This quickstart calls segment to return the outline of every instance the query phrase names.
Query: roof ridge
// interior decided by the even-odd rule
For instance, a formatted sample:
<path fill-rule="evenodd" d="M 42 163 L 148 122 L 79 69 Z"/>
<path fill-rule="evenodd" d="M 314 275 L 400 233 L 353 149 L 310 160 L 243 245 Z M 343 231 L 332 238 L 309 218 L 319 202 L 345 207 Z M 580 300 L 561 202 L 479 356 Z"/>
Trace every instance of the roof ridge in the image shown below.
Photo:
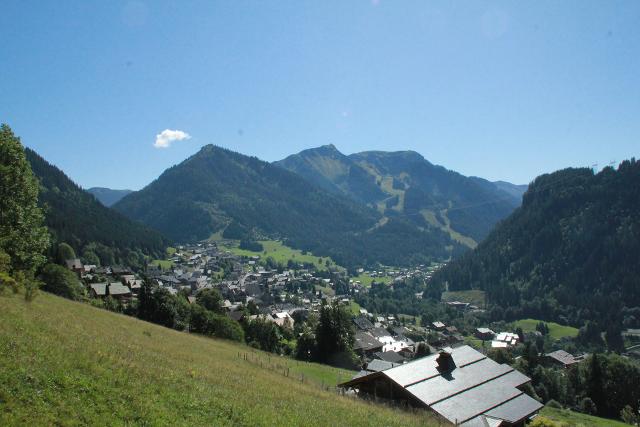
<path fill-rule="evenodd" d="M 409 383 L 405 385 L 401 385 L 402 387 L 407 388 L 415 385 L 421 382 L 422 382 L 435 378 L 442 375 L 441 371 L 436 374 L 431 376 L 429 376 L 411 383 Z M 461 364 L 460 366 L 456 366 L 457 369 L 460 369 L 487 359 L 487 356 L 483 356 L 481 359 L 473 360 L 465 364 Z M 403 365 L 404 366 L 417 361 L 413 361 Z"/>

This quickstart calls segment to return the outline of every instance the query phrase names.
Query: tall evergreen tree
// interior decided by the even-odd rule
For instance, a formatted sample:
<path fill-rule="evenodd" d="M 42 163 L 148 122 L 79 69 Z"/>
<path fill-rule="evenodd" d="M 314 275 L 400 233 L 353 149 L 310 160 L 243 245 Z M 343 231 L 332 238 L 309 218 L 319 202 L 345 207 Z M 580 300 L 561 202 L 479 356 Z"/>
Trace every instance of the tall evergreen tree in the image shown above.
<path fill-rule="evenodd" d="M 351 368 L 355 366 L 355 356 L 353 352 L 353 346 L 355 338 L 355 334 L 351 320 L 351 316 L 344 307 L 336 303 L 322 307 L 320 313 L 319 321 L 316 329 L 317 355 L 319 361 L 342 367 Z"/>
<path fill-rule="evenodd" d="M 45 259 L 44 252 L 49 244 L 49 237 L 47 229 L 43 224 L 43 215 L 37 203 L 38 199 L 38 184 L 26 159 L 24 149 L 18 137 L 16 137 L 8 125 L 2 124 L 0 128 L 0 249 L 10 256 L 11 260 L 10 266 L 12 271 L 23 271 L 32 272 L 44 263 Z"/>

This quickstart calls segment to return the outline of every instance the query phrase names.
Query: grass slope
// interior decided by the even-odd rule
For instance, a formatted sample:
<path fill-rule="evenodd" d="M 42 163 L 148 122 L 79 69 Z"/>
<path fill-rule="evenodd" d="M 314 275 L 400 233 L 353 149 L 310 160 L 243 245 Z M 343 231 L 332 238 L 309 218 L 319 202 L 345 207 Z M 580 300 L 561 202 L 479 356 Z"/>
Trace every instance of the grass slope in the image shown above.
<path fill-rule="evenodd" d="M 540 415 L 557 423 L 558 427 L 585 427 L 589 426 L 598 427 L 624 427 L 629 425 L 623 422 L 589 415 L 571 411 L 566 409 L 561 409 L 546 407 L 541 410 Z"/>
<path fill-rule="evenodd" d="M 272 257 L 277 262 L 285 264 L 290 260 L 300 263 L 310 263 L 315 265 L 318 270 L 326 270 L 326 263 L 328 260 L 331 267 L 338 267 L 330 257 L 319 257 L 309 253 L 303 254 L 302 251 L 286 246 L 281 242 L 272 240 L 259 241 L 263 246 L 264 250 L 259 252 L 242 249 L 236 246 L 222 246 L 239 256 L 260 256 L 262 261 L 268 257 Z"/>
<path fill-rule="evenodd" d="M 545 322 L 549 329 L 549 334 L 552 339 L 558 340 L 566 337 L 570 337 L 572 338 L 577 336 L 579 331 L 578 329 L 570 326 L 566 326 L 553 322 Z M 521 327 L 524 332 L 532 332 L 536 330 L 536 325 L 541 321 L 534 319 L 522 319 L 514 322 L 514 328 Z"/>
<path fill-rule="evenodd" d="M 0 425 L 252 425 L 422 425 L 435 422 L 427 417 L 373 405 L 325 391 L 307 381 L 301 383 L 299 374 L 331 385 L 345 377 L 347 372 L 318 365 L 301 363 L 252 351 L 248 347 L 179 332 L 42 293 L 34 302 L 28 304 L 20 297 L 0 295 Z M 288 366 L 291 372 L 289 378 L 282 375 Z M 249 354 L 249 360 L 244 360 L 244 354 Z"/>

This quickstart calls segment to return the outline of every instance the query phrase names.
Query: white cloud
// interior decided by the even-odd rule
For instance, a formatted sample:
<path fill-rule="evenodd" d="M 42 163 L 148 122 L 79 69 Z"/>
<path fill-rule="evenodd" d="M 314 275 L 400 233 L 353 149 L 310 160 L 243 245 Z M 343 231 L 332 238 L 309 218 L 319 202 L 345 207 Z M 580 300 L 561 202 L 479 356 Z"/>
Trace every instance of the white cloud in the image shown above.
<path fill-rule="evenodd" d="M 160 133 L 156 135 L 156 139 L 153 147 L 160 148 L 168 148 L 174 141 L 178 141 L 187 140 L 191 138 L 189 134 L 183 131 L 179 130 L 175 130 L 165 129 Z"/>

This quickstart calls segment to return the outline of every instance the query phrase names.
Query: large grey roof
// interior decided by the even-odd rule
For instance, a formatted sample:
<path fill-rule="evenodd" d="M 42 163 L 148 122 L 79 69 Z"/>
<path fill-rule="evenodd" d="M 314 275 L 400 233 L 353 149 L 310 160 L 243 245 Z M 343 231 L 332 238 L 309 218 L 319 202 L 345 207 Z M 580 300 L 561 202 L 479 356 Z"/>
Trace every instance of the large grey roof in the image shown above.
<path fill-rule="evenodd" d="M 453 423 L 466 423 L 470 426 L 499 425 L 496 419 L 513 423 L 529 416 L 541 408 L 541 404 L 525 394 L 518 388 L 530 381 L 528 377 L 506 364 L 499 364 L 468 346 L 463 346 L 453 349 L 447 349 L 455 365 L 453 369 L 447 370 L 438 369 L 438 353 L 408 363 L 354 379 L 344 385 L 351 385 L 368 381 L 368 377 L 375 378 L 386 377 L 405 389 L 419 401 Z"/>
<path fill-rule="evenodd" d="M 435 376 L 441 375 L 437 368 L 437 361 L 436 363 L 437 354 L 434 355 L 428 356 L 403 365 L 392 370 L 386 373 L 393 381 L 404 387 L 411 385 Z M 487 357 L 468 346 L 462 346 L 455 349 L 451 350 L 456 366 L 460 368 L 466 365 L 480 360 Z"/>
<path fill-rule="evenodd" d="M 120 283 L 116 282 L 109 284 L 109 294 L 112 295 L 125 295 L 130 294 L 130 289 Z"/>
<path fill-rule="evenodd" d="M 354 350 L 365 350 L 365 351 L 383 347 L 383 344 L 372 336 L 367 333 L 358 331 L 355 335 Z"/>

